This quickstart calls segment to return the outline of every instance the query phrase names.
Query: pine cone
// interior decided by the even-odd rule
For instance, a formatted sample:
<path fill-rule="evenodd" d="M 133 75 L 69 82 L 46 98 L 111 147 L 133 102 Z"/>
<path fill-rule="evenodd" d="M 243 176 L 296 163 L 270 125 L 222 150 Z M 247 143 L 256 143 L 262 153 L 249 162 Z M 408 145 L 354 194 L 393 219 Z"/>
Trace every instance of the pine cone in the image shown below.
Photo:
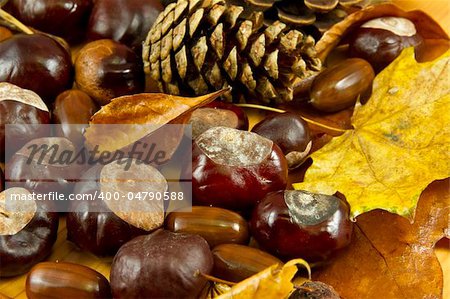
<path fill-rule="evenodd" d="M 234 3 L 243 2 L 247 10 L 257 10 L 265 12 L 267 22 L 279 20 L 287 24 L 292 28 L 302 28 L 309 31 L 313 27 L 318 29 L 322 33 L 338 22 L 342 20 L 347 16 L 349 11 L 362 8 L 371 4 L 382 2 L 386 2 L 388 0 L 303 0 L 305 1 L 297 0 L 228 0 Z"/>
<path fill-rule="evenodd" d="M 143 57 L 145 70 L 159 85 L 160 91 L 172 94 L 199 95 L 228 86 L 234 87 L 228 99 L 238 103 L 256 99 L 268 103 L 289 101 L 293 99 L 293 81 L 311 76 L 321 69 L 321 62 L 316 56 L 314 39 L 298 30 L 290 29 L 283 22 L 275 21 L 269 26 L 264 26 L 264 17 L 262 12 L 245 13 L 243 7 L 228 4 L 222 0 L 180 0 L 176 3 L 169 4 L 159 16 L 149 33 L 143 47 Z"/>
<path fill-rule="evenodd" d="M 317 38 L 336 23 L 342 20 L 347 16 L 349 12 L 366 7 L 366 6 L 385 2 L 389 2 L 389 0 L 296 0 L 226 0 L 227 3 L 244 7 L 246 12 L 257 11 L 264 12 L 266 25 L 279 20 L 293 28 L 301 29 L 314 34 Z M 171 3 L 175 2 L 175 0 L 160 0 L 163 5 L 166 6 Z"/>

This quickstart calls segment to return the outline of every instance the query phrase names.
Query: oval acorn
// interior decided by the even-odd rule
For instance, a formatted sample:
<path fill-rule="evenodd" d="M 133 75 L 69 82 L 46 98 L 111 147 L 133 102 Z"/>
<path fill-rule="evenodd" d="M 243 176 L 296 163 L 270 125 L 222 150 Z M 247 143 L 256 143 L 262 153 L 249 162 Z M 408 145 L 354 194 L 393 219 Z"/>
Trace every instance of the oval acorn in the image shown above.
<path fill-rule="evenodd" d="M 222 279 L 233 282 L 239 282 L 275 264 L 284 264 L 279 259 L 261 250 L 247 246 L 235 244 L 223 244 L 215 247 L 213 250 L 214 264 L 213 275 Z"/>
<path fill-rule="evenodd" d="M 191 211 L 179 211 L 171 212 L 166 218 L 165 223 L 165 228 L 173 232 L 196 234 L 202 236 L 212 248 L 220 244 L 231 243 L 243 244 L 247 243 L 249 238 L 248 225 L 245 219 L 237 213 L 224 209 L 213 207 L 194 206 Z"/>
<path fill-rule="evenodd" d="M 78 264 L 63 262 L 43 262 L 34 266 L 27 275 L 26 284 L 26 294 L 29 299 L 60 298 L 105 299 L 112 298 L 110 286 L 108 280 L 100 273 L 88 267 Z"/>
<path fill-rule="evenodd" d="M 310 104 L 318 110 L 326 112 L 336 112 L 352 106 L 355 104 L 360 95 L 363 100 L 367 99 L 371 91 L 372 84 L 375 74 L 370 64 L 365 60 L 357 58 L 351 58 L 343 61 L 321 72 L 313 81 L 310 91 Z"/>

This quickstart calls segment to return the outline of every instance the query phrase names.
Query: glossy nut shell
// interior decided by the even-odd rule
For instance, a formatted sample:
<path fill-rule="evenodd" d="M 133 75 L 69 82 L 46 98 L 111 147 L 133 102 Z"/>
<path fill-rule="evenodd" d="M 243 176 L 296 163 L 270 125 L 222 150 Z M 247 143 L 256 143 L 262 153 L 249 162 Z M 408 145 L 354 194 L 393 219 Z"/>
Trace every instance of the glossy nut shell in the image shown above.
<path fill-rule="evenodd" d="M 32 220 L 21 231 L 14 235 L 0 235 L 0 277 L 10 277 L 20 275 L 25 273 L 33 266 L 48 257 L 57 238 L 59 219 L 58 213 L 50 212 L 51 208 L 48 203 L 39 203 L 37 211 Z"/>
<path fill-rule="evenodd" d="M 261 250 L 247 246 L 232 244 L 223 244 L 214 248 L 213 251 L 214 264 L 213 275 L 225 280 L 235 282 L 239 282 L 275 264 L 282 264 L 282 262 L 277 258 Z"/>
<path fill-rule="evenodd" d="M 60 298 L 111 298 L 111 289 L 108 281 L 103 275 L 96 271 L 83 265 L 63 262 L 43 262 L 33 267 L 27 276 L 26 285 L 26 293 L 29 299 Z"/>
<path fill-rule="evenodd" d="M 85 124 L 87 126 L 91 117 L 98 109 L 98 107 L 94 101 L 84 92 L 80 90 L 72 89 L 59 94 L 55 101 L 52 115 L 54 124 L 61 124 L 56 129 L 56 135 L 59 137 L 65 137 L 72 141 L 76 145 L 80 144 L 83 140 L 82 132 Z"/>
<path fill-rule="evenodd" d="M 365 60 L 357 58 L 352 58 L 341 62 L 319 74 L 315 79 L 311 87 L 310 94 L 310 103 L 317 109 L 326 112 L 335 112 L 353 106 L 356 102 L 359 96 L 364 96 L 366 92 L 370 91 L 375 74 L 370 64 Z"/>
<path fill-rule="evenodd" d="M 75 80 L 78 87 L 89 95 L 100 105 L 105 105 L 109 103 L 111 99 L 116 97 L 143 92 L 145 85 L 145 77 L 141 59 L 128 47 L 112 40 L 105 39 L 87 43 L 80 51 L 75 63 Z"/>
<path fill-rule="evenodd" d="M 173 212 L 168 215 L 166 219 L 166 229 L 167 229 L 173 232 L 178 232 L 201 235 L 208 243 L 212 247 L 225 243 L 231 243 L 244 244 L 248 242 L 249 235 L 247 222 L 237 213 L 221 208 L 196 206 L 192 208 L 192 212 Z"/>

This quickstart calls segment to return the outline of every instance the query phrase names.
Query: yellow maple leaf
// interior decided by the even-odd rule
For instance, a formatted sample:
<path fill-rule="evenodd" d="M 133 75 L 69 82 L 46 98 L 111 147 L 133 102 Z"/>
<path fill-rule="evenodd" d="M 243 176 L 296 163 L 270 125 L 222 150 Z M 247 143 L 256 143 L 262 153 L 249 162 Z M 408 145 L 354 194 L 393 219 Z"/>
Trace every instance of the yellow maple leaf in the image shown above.
<path fill-rule="evenodd" d="M 215 298 L 218 299 L 226 299 L 231 298 L 235 299 L 258 298 L 286 298 L 294 289 L 294 284 L 292 281 L 298 270 L 297 265 L 303 265 L 307 270 L 310 277 L 311 275 L 311 270 L 309 264 L 302 259 L 294 259 L 283 265 L 276 264 L 242 281 L 235 285 L 227 292 Z"/>
<path fill-rule="evenodd" d="M 417 202 L 421 193 L 432 181 L 450 177 L 450 78 L 450 50 L 434 61 L 425 63 L 416 63 L 413 47 L 405 50 L 396 60 L 376 77 L 371 98 L 366 105 L 357 104 L 352 119 L 353 129 L 334 139 L 320 150 L 312 154 L 313 164 L 307 171 L 303 182 L 294 184 L 295 189 L 327 194 L 333 194 L 338 191 L 345 195 L 351 207 L 352 217 L 371 210 L 379 208 L 413 219 Z"/>

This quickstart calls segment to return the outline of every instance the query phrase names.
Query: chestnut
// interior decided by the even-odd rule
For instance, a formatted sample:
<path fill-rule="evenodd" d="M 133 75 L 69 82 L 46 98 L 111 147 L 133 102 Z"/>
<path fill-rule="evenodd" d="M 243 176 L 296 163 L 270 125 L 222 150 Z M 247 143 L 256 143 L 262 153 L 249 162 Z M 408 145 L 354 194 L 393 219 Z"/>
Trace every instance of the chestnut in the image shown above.
<path fill-rule="evenodd" d="M 137 237 L 127 243 L 120 248 L 112 263 L 111 268 L 110 280 L 113 298 L 196 298 L 205 286 L 207 281 L 202 274 L 209 274 L 213 266 L 213 258 L 207 242 L 201 236 L 178 233 L 174 233 L 163 230 L 158 230 L 151 234 Z"/>
<path fill-rule="evenodd" d="M 351 240 L 353 224 L 349 218 L 349 206 L 342 200 L 334 196 L 323 195 L 300 190 L 287 190 L 268 194 L 256 207 L 253 212 L 250 224 L 252 235 L 261 247 L 273 254 L 283 259 L 303 258 L 311 262 L 322 261 L 331 256 L 337 250 L 347 246 Z"/>
<path fill-rule="evenodd" d="M 39 96 L 34 92 L 19 87 L 10 83 L 2 82 L 0 85 L 0 160 L 5 160 L 5 139 L 7 136 L 8 142 L 8 156 L 14 153 L 28 141 L 37 137 L 42 137 L 49 134 L 48 127 L 40 125 L 50 124 L 50 114 L 48 108 Z M 12 124 L 15 126 L 10 126 L 6 132 L 5 124 Z"/>
<path fill-rule="evenodd" d="M 32 266 L 48 257 L 56 240 L 59 221 L 58 213 L 52 212 L 52 208 L 48 202 L 42 202 L 29 199 L 32 195 L 29 191 L 23 188 L 10 188 L 0 193 L 0 277 L 8 277 L 20 275 L 26 273 Z"/>
<path fill-rule="evenodd" d="M 26 284 L 26 294 L 29 299 L 60 298 L 72 298 L 101 299 L 112 298 L 110 286 L 108 280 L 100 273 L 88 267 L 78 264 L 63 262 L 43 262 L 34 266 L 27 275 Z"/>
<path fill-rule="evenodd" d="M 359 58 L 351 58 L 343 61 L 323 71 L 316 77 L 312 83 L 310 91 L 310 104 L 315 108 L 321 111 L 328 112 L 336 112 L 354 106 L 359 97 L 361 102 L 368 100 L 372 89 L 372 85 L 375 75 L 374 70 L 368 62 Z"/>
<path fill-rule="evenodd" d="M 106 39 L 112 39 L 128 46 L 140 54 L 142 43 L 146 37 L 149 30 L 163 8 L 159 0 L 96 0 L 90 16 L 87 35 L 89 40 Z"/>
<path fill-rule="evenodd" d="M 165 224 L 166 229 L 173 232 L 196 234 L 202 236 L 212 248 L 221 244 L 228 243 L 247 244 L 249 237 L 248 226 L 246 220 L 237 213 L 224 209 L 213 207 L 194 206 L 191 210 L 183 210 L 172 212 L 166 217 Z"/>
<path fill-rule="evenodd" d="M 71 42 L 79 42 L 84 38 L 88 20 L 92 5 L 92 0 L 12 0 L 8 2 L 4 8 L 18 19 L 25 24 L 41 31 L 62 37 Z"/>
<path fill-rule="evenodd" d="M 91 98 L 91 97 L 81 90 L 71 89 L 59 94 L 55 101 L 52 113 L 52 119 L 54 124 L 60 124 L 60 126 L 55 126 L 56 131 L 55 134 L 59 137 L 64 137 L 76 144 L 82 144 L 84 139 L 83 136 L 84 128 L 87 127 L 92 116 L 99 109 L 96 103 Z"/>
<path fill-rule="evenodd" d="M 81 200 L 72 202 L 67 213 L 67 239 L 83 249 L 100 256 L 107 256 L 114 255 L 121 246 L 133 238 L 150 232 L 163 225 L 164 217 L 164 206 L 162 201 L 153 200 L 141 201 L 136 197 L 131 197 L 131 192 L 158 192 L 152 182 L 159 180 L 162 184 L 163 189 L 167 189 L 167 183 L 160 173 L 152 167 L 144 164 L 138 165 L 134 163 L 127 171 L 116 161 L 105 165 L 96 165 L 86 171 L 74 188 L 74 194 L 81 198 L 92 198 L 92 200 Z M 140 185 L 139 180 L 145 183 Z"/>
<path fill-rule="evenodd" d="M 215 127 L 206 131 L 196 138 L 193 143 L 192 158 L 192 192 L 194 204 L 203 205 L 209 205 L 238 210 L 250 209 L 260 201 L 267 193 L 284 189 L 287 183 L 287 175 L 288 169 L 286 160 L 280 148 L 272 141 L 255 133 L 224 127 Z M 189 171 L 189 167 L 185 167 L 185 171 Z"/>
<path fill-rule="evenodd" d="M 349 51 L 351 56 L 362 58 L 368 61 L 377 72 L 381 71 L 397 57 L 398 57 L 402 50 L 408 47 L 415 47 L 423 42 L 423 38 L 418 34 L 414 23 L 408 19 L 399 17 L 383 17 L 371 20 L 363 24 L 350 35 L 349 44 Z"/>
<path fill-rule="evenodd" d="M 251 131 L 271 140 L 280 147 L 286 158 L 289 168 L 293 169 L 301 165 L 307 157 L 311 149 L 312 142 L 308 125 L 301 117 L 298 113 L 288 112 L 278 114 L 272 114 L 262 120 L 253 127 Z"/>
<path fill-rule="evenodd" d="M 228 127 L 247 131 L 249 127 L 248 117 L 243 109 L 233 104 L 219 101 L 214 101 L 193 111 L 188 123 L 192 125 L 192 138 L 194 139 L 202 133 L 212 127 Z"/>
<path fill-rule="evenodd" d="M 5 171 L 5 178 L 7 186 L 22 187 L 34 192 L 43 194 L 68 193 L 72 191 L 73 185 L 73 181 L 78 179 L 81 173 L 86 168 L 86 164 L 81 160 L 76 159 L 78 152 L 74 144 L 66 138 L 56 137 L 44 137 L 29 141 L 15 154 L 11 158 L 6 164 Z M 65 206 L 61 205 L 57 207 L 65 210 Z"/>
<path fill-rule="evenodd" d="M 247 246 L 235 244 L 223 244 L 216 247 L 212 250 L 214 261 L 213 276 L 232 282 L 239 282 L 275 264 L 284 264 L 279 259 L 261 250 Z"/>
<path fill-rule="evenodd" d="M 128 47 L 112 40 L 104 39 L 88 43 L 81 49 L 75 61 L 75 80 L 78 88 L 85 92 L 95 100 L 100 105 L 105 105 L 109 103 L 111 99 L 120 96 L 143 92 L 145 87 L 145 76 L 141 59 Z"/>
<path fill-rule="evenodd" d="M 36 92 L 44 101 L 48 105 L 52 103 L 57 95 L 63 91 L 71 87 L 72 83 L 73 72 L 71 56 L 59 42 L 48 36 L 41 34 L 17 34 L 0 43 L 0 82 L 8 82 L 29 90 Z"/>

